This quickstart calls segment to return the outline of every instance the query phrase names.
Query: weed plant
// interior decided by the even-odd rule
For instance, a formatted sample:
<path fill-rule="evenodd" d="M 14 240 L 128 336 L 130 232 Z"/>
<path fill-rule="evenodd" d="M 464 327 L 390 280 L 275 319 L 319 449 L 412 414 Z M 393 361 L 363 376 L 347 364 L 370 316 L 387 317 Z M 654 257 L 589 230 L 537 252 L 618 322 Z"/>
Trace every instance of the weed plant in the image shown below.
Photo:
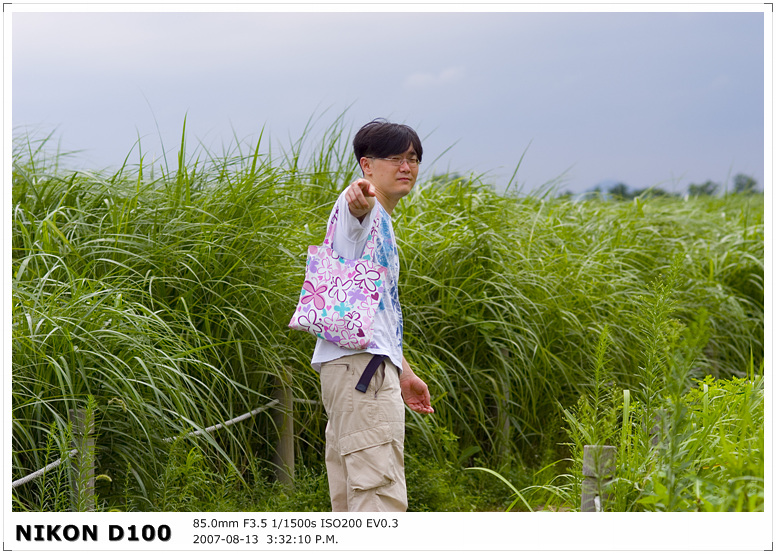
<path fill-rule="evenodd" d="M 307 245 L 321 242 L 330 208 L 342 188 L 356 175 L 341 117 L 311 146 L 309 129 L 286 152 L 262 154 L 262 144 L 237 143 L 220 154 L 187 148 L 185 125 L 176 165 L 149 163 L 138 144 L 137 160 L 114 171 L 64 171 L 47 152 L 47 139 L 15 138 L 12 200 L 13 479 L 44 466 L 52 453 L 46 444 L 68 445 L 68 410 L 83 407 L 92 396 L 98 440 L 95 455 L 101 508 L 151 510 L 230 505 L 201 500 L 205 483 L 224 483 L 221 490 L 273 490 L 268 478 L 276 434 L 271 418 L 263 415 L 197 438 L 187 435 L 269 403 L 277 380 L 291 369 L 294 397 L 310 402 L 296 403 L 297 467 L 322 468 L 325 417 L 319 404 L 318 376 L 309 365 L 314 339 L 286 328 L 299 294 Z M 528 487 L 535 471 L 544 490 L 568 495 L 559 484 L 571 454 L 562 444 L 561 415 L 593 390 L 593 406 L 614 402 L 600 395 L 632 391 L 623 428 L 590 429 L 596 437 L 616 442 L 618 429 L 633 453 L 643 447 L 643 413 L 672 407 L 674 431 L 698 421 L 678 389 L 667 394 L 662 376 L 677 356 L 691 356 L 650 340 L 645 314 L 661 295 L 653 286 L 681 259 L 670 293 L 670 310 L 677 329 L 703 325 L 702 339 L 694 345 L 686 379 L 712 376 L 716 384 L 747 377 L 745 367 L 760 368 L 763 358 L 763 197 L 636 198 L 633 202 L 557 199 L 549 192 L 497 194 L 480 176 L 425 175 L 393 213 L 402 266 L 400 289 L 405 318 L 405 356 L 430 386 L 436 414 L 425 418 L 408 411 L 408 475 L 438 476 L 436 491 L 423 499 L 421 509 L 468 509 L 485 505 L 460 492 L 463 481 L 450 478 L 457 469 L 488 466 Z M 35 484 L 15 489 L 15 509 L 65 509 L 35 493 Z M 664 455 L 683 460 L 689 438 L 679 435 Z M 680 509 L 687 486 L 675 480 L 668 509 Z M 319 479 L 311 477 L 310 507 L 324 509 Z M 595 347 L 605 335 L 605 365 Z M 274 507 L 301 507 L 299 497 Z"/>
<path fill-rule="evenodd" d="M 666 279 L 654 283 L 652 298 L 644 318 L 645 348 L 641 390 L 638 399 L 632 400 L 629 390 L 619 390 L 601 368 L 607 345 L 605 332 L 598 344 L 592 393 L 583 393 L 576 406 L 563 410 L 571 443 L 571 472 L 559 476 L 560 486 L 532 486 L 525 490 L 536 490 L 552 500 L 573 508 L 580 497 L 582 454 L 584 444 L 617 446 L 617 476 L 607 489 L 602 508 L 608 511 L 654 510 L 659 511 L 760 511 L 764 509 L 764 426 L 762 365 L 757 372 L 750 362 L 745 376 L 718 381 L 711 374 L 693 382 L 690 376 L 708 338 L 708 314 L 702 310 L 687 327 L 674 318 L 672 292 L 680 269 L 680 260 L 676 260 Z"/>

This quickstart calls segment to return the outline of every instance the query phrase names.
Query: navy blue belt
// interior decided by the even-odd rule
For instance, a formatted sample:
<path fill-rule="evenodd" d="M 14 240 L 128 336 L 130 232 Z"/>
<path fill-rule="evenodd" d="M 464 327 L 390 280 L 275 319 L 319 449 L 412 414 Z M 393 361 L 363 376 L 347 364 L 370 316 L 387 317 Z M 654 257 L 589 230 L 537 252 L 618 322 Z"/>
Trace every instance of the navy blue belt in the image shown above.
<path fill-rule="evenodd" d="M 355 389 L 363 393 L 365 393 L 372 378 L 376 370 L 387 356 L 383 355 L 374 355 L 367 365 L 363 372 Z"/>

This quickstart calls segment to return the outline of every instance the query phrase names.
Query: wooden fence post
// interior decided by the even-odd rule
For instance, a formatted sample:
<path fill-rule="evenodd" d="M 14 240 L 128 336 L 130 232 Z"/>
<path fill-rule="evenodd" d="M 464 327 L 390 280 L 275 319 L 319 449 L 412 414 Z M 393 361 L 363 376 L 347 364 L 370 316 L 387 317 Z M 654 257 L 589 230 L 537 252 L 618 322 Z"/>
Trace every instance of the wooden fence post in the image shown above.
<path fill-rule="evenodd" d="M 277 378 L 277 385 L 275 391 L 275 397 L 278 401 L 273 418 L 278 434 L 278 442 L 273 461 L 276 467 L 275 472 L 277 480 L 288 486 L 293 486 L 295 470 L 294 417 L 294 405 L 293 393 L 291 385 L 292 381 L 291 368 L 285 367 L 282 376 Z"/>
<path fill-rule="evenodd" d="M 664 410 L 657 410 L 653 415 L 654 424 L 650 430 L 651 444 L 654 448 L 659 444 L 661 435 L 663 431 L 662 427 L 664 424 L 665 418 L 665 414 Z"/>
<path fill-rule="evenodd" d="M 77 511 L 95 511 L 95 470 L 94 466 L 95 458 L 95 443 L 93 435 L 94 427 L 94 415 L 93 410 L 80 408 L 75 410 L 69 410 L 69 417 L 72 423 L 72 435 L 73 447 L 78 451 L 73 461 L 75 471 L 74 476 L 75 507 Z"/>
<path fill-rule="evenodd" d="M 511 391 L 508 381 L 503 391 L 503 399 L 496 399 L 497 405 L 497 432 L 500 437 L 499 444 L 499 456 L 502 461 L 509 459 L 511 454 L 510 427 L 510 413 Z M 511 356 L 509 350 L 505 348 L 500 348 L 499 352 L 504 359 L 509 360 Z"/>
<path fill-rule="evenodd" d="M 611 482 L 614 476 L 616 464 L 616 448 L 612 446 L 584 445 L 583 460 L 583 477 L 581 499 L 581 512 L 598 512 L 603 511 L 603 504 L 609 499 L 609 495 L 603 492 L 607 484 Z"/>

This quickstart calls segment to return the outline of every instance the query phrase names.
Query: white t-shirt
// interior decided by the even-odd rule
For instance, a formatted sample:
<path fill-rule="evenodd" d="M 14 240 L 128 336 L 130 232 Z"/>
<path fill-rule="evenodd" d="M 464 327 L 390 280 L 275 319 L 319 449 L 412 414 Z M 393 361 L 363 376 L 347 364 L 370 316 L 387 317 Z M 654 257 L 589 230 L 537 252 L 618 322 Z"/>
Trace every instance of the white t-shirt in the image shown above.
<path fill-rule="evenodd" d="M 375 208 L 360 222 L 351 214 L 343 191 L 336 203 L 340 208 L 331 247 L 339 255 L 348 259 L 357 259 L 361 257 L 376 214 L 380 211 L 381 217 L 374 255 L 374 262 L 387 268 L 388 278 L 384 296 L 381 300 L 375 319 L 373 339 L 368 348 L 364 350 L 355 350 L 344 348 L 323 339 L 318 338 L 311 362 L 312 366 L 316 371 L 320 371 L 321 364 L 345 356 L 364 352 L 387 355 L 400 371 L 402 367 L 403 322 L 398 293 L 399 258 L 390 215 L 384 209 L 375 198 Z"/>

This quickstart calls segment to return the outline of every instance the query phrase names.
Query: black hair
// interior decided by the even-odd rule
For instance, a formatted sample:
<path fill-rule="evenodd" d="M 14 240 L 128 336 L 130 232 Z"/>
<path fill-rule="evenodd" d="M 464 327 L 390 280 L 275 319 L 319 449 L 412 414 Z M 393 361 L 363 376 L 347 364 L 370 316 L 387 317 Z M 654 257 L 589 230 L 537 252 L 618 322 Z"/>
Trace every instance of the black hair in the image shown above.
<path fill-rule="evenodd" d="M 423 151 L 420 139 L 415 131 L 407 125 L 392 123 L 382 118 L 378 118 L 364 125 L 356 134 L 353 141 L 354 154 L 358 163 L 362 157 L 369 157 L 384 158 L 404 153 L 412 146 L 419 160 L 422 160 Z"/>

